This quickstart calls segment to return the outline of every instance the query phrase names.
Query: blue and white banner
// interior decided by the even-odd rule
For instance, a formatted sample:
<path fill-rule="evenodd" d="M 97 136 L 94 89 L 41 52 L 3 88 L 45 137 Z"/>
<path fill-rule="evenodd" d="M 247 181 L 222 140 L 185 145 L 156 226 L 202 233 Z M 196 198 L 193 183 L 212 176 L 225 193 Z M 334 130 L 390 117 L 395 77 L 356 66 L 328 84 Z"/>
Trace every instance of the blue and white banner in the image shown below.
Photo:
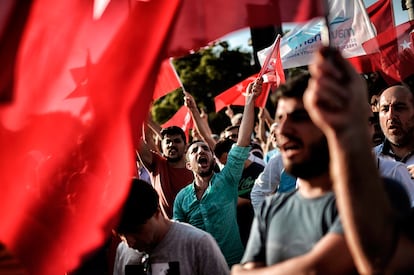
<path fill-rule="evenodd" d="M 366 54 L 362 46 L 362 43 L 374 37 L 375 33 L 363 4 L 360 0 L 329 0 L 329 4 L 330 10 L 329 15 L 330 33 L 331 43 L 341 51 L 342 55 L 346 58 L 358 56 Z M 297 25 L 290 31 L 282 37 L 280 49 L 280 53 L 284 69 L 307 65 L 311 63 L 313 53 L 321 46 L 321 32 L 324 22 L 322 18 L 316 18 L 305 24 Z"/>

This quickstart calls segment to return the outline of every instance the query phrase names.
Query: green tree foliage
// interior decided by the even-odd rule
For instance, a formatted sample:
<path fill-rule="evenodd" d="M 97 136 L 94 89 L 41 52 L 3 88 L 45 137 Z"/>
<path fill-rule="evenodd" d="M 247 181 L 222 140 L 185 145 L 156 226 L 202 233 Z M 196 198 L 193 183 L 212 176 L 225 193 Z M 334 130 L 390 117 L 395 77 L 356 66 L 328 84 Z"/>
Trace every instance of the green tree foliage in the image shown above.
<path fill-rule="evenodd" d="M 223 110 L 218 113 L 215 112 L 214 97 L 248 77 L 256 72 L 253 66 L 251 53 L 242 51 L 238 48 L 230 50 L 228 42 L 218 42 L 195 53 L 174 60 L 173 63 L 186 91 L 192 94 L 196 101 L 199 107 L 204 109 L 209 114 L 209 122 L 213 132 L 218 133 L 222 131 L 230 122 Z M 183 104 L 183 97 L 181 88 L 176 90 L 154 103 L 152 110 L 152 116 L 155 121 L 161 124 L 168 120 Z M 239 109 L 235 108 L 236 112 Z"/>

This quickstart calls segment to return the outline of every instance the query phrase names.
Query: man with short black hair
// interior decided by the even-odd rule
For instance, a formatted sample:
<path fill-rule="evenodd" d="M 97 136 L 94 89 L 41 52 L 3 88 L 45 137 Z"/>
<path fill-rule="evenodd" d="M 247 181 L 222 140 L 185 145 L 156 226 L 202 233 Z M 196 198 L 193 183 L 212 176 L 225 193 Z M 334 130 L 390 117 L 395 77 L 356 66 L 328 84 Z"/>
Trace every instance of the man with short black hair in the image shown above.
<path fill-rule="evenodd" d="M 277 193 L 273 196 L 266 198 L 254 220 L 249 240 L 241 264 L 232 268 L 232 274 L 258 274 L 265 271 L 270 274 L 345 274 L 355 271 L 353 260 L 347 246 L 336 206 L 335 197 L 332 191 L 332 183 L 329 173 L 329 152 L 326 138 L 321 130 L 312 122 L 304 105 L 302 98 L 307 87 L 310 76 L 303 73 L 295 77 L 290 78 L 277 90 L 277 106 L 275 118 L 277 138 L 285 169 L 289 173 L 297 178 L 299 189 L 286 193 Z"/>
<path fill-rule="evenodd" d="M 358 222 L 362 221 L 358 214 L 342 224 L 336 207 L 337 203 L 343 206 L 341 214 L 349 217 L 350 201 L 360 204 L 354 197 L 360 198 L 360 194 L 354 193 L 355 187 L 346 189 L 346 199 L 342 196 L 335 197 L 333 191 L 345 191 L 344 186 L 358 186 L 365 196 L 374 185 L 382 184 L 371 152 L 370 139 L 366 120 L 368 113 L 366 86 L 365 82 L 340 55 L 335 49 L 325 47 L 316 52 L 314 64 L 310 68 L 311 75 L 301 75 L 296 78 L 290 78 L 278 92 L 276 116 L 277 128 L 277 138 L 286 171 L 298 178 L 299 188 L 289 193 L 283 193 L 267 198 L 253 224 L 251 236 L 241 265 L 232 267 L 232 274 L 356 274 L 355 264 L 361 263 L 361 255 L 353 254 L 355 241 L 361 241 L 361 234 L 358 240 L 351 237 L 356 224 L 348 222 L 357 216 Z M 410 204 L 405 190 L 397 183 L 391 182 L 389 195 L 395 203 L 395 211 L 410 212 Z M 371 246 L 367 246 L 373 261 L 377 260 L 382 265 L 384 255 L 389 255 L 390 246 L 383 247 L 370 241 Z M 374 220 L 381 222 L 376 224 L 382 226 L 384 220 L 372 204 L 370 213 L 363 210 L 365 217 L 364 225 L 370 224 L 370 214 Z M 377 228 L 375 237 L 365 236 L 371 240 L 380 239 L 382 232 L 389 236 L 386 228 Z M 375 272 L 361 272 L 365 274 L 380 274 Z M 363 232 L 369 234 L 374 230 Z"/>
<path fill-rule="evenodd" d="M 262 88 L 262 79 L 258 79 L 250 84 L 247 91 L 246 102 L 240 127 L 237 143 L 233 146 L 228 155 L 227 162 L 223 169 L 217 173 L 214 172 L 215 160 L 213 152 L 207 143 L 202 141 L 197 141 L 189 145 L 186 153 L 188 169 L 192 171 L 194 175 L 194 179 L 193 183 L 182 189 L 178 194 L 174 203 L 174 219 L 191 224 L 210 233 L 216 240 L 229 266 L 238 263 L 242 256 L 244 249 L 239 233 L 236 216 L 236 211 L 238 196 L 238 185 L 241 177 L 245 162 L 248 157 L 250 149 L 250 136 L 253 131 L 255 114 L 254 115 L 255 101 L 261 92 Z M 194 102 L 190 96 L 186 96 L 185 101 L 189 103 Z M 190 105 L 194 112 L 198 112 L 193 104 Z M 194 117 L 198 120 L 198 115 Z"/>
<path fill-rule="evenodd" d="M 152 185 L 158 193 L 160 198 L 160 206 L 164 213 L 170 218 L 172 217 L 174 199 L 179 191 L 193 180 L 193 174 L 186 168 L 184 155 L 186 147 L 186 137 L 184 132 L 179 126 L 171 126 L 161 130 L 159 134 L 161 138 L 161 147 L 162 155 L 151 149 L 155 148 L 153 133 L 147 126 L 145 130 L 145 139 L 141 142 L 138 154 L 140 160 L 149 173 Z"/>
<path fill-rule="evenodd" d="M 224 258 L 214 239 L 207 233 L 190 225 L 169 220 L 163 215 L 159 205 L 158 193 L 147 183 L 138 179 L 133 179 L 131 189 L 123 209 L 120 222 L 116 231 L 123 241 L 117 248 L 114 270 L 114 275 L 143 274 L 160 274 L 159 270 L 168 270 L 169 274 L 192 275 L 228 274 L 228 268 Z M 148 271 L 152 273 L 142 273 Z"/>

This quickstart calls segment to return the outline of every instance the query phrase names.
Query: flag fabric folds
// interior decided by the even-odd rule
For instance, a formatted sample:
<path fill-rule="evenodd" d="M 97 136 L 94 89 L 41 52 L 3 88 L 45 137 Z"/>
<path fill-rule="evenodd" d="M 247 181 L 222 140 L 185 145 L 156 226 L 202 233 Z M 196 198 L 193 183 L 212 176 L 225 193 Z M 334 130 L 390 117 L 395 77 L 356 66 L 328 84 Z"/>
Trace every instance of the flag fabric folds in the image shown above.
<path fill-rule="evenodd" d="M 373 4 L 366 9 L 366 10 L 371 21 L 375 27 L 376 33 L 378 34 L 383 32 L 390 28 L 390 27 L 395 25 L 394 22 L 394 18 L 392 5 L 392 1 L 390 0 L 379 0 Z"/>
<path fill-rule="evenodd" d="M 243 106 L 245 105 L 246 89 L 248 84 L 256 80 L 259 75 L 256 74 L 249 77 L 218 95 L 214 99 L 216 112 L 218 112 L 222 109 L 230 105 L 234 105 Z M 263 83 L 263 91 L 257 99 L 254 106 L 258 107 L 263 108 L 266 104 L 269 93 L 271 86 L 269 83 Z"/>
<path fill-rule="evenodd" d="M 414 73 L 414 46 L 412 40 L 414 21 L 409 21 L 389 29 L 384 32 L 379 34 L 374 38 L 364 43 L 363 45 L 367 53 L 377 54 L 380 57 L 373 60 L 375 67 L 381 74 L 387 83 L 391 85 L 400 82 Z"/>
<path fill-rule="evenodd" d="M 153 96 L 153 100 L 156 100 L 169 93 L 181 87 L 182 87 L 182 85 L 178 76 L 174 68 L 172 63 L 172 59 L 165 59 L 161 64 L 161 66 L 157 77 L 156 84 L 154 90 Z"/>
<path fill-rule="evenodd" d="M 177 17 L 177 21 L 172 30 L 172 38 L 169 44 L 168 56 L 179 56 L 187 53 L 189 49 L 197 50 L 200 46 L 204 46 L 211 42 L 228 33 L 246 27 L 267 27 L 273 25 L 280 26 L 282 22 L 303 22 L 318 16 L 323 16 L 324 12 L 321 0 L 292 0 L 288 1 L 276 0 L 199 0 L 195 1 L 191 0 L 183 0 L 179 13 Z"/>
<path fill-rule="evenodd" d="M 366 54 L 362 45 L 362 43 L 374 37 L 374 33 L 365 9 L 360 0 L 351 1 L 329 0 L 329 18 L 331 33 L 332 44 L 339 49 L 345 58 L 349 58 Z M 284 69 L 308 65 L 311 62 L 313 54 L 321 45 L 321 29 L 324 23 L 322 19 L 314 19 L 305 24 L 298 25 L 286 34 L 282 39 L 280 48 L 280 52 Z"/>
<path fill-rule="evenodd" d="M 218 95 L 214 98 L 216 112 L 220 112 L 219 111 L 227 106 L 231 105 L 235 105 L 244 106 L 245 104 L 245 92 L 248 85 L 256 79 L 258 75 L 254 74 L 235 85 Z M 264 93 L 263 93 L 259 96 L 262 97 Z M 257 103 L 259 99 L 257 99 L 256 101 L 256 105 Z"/>
<path fill-rule="evenodd" d="M 14 101 L 0 108 L 0 141 L 3 146 L 0 161 L 1 186 L 0 229 L 0 240 L 20 261 L 29 274 L 53 275 L 62 274 L 74 268 L 81 261 L 81 257 L 101 244 L 115 225 L 116 217 L 129 188 L 130 178 L 134 172 L 134 141 L 138 140 L 139 127 L 147 116 L 162 48 L 180 1 L 166 0 L 145 2 L 138 1 L 131 7 L 129 1 L 111 1 L 99 19 L 92 19 L 93 10 L 92 1 L 78 0 L 65 1 L 35 0 L 18 50 L 15 77 Z M 84 90 L 75 97 L 67 97 L 78 88 Z M 89 68 L 74 74 L 73 68 Z"/>
<path fill-rule="evenodd" d="M 29 13 L 32 4 L 32 0 L 22 1 L 4 0 L 1 2 L 0 17 L 0 59 L 2 62 L 2 68 L 0 71 L 0 103 L 10 102 L 13 98 L 14 87 L 15 83 L 14 78 L 14 72 L 16 68 L 16 57 L 19 45 Z"/>
<path fill-rule="evenodd" d="M 258 58 L 260 63 L 262 67 L 259 73 L 258 77 L 264 77 L 264 83 L 268 83 L 276 87 L 285 82 L 285 78 L 281 60 L 280 55 L 280 45 L 281 37 L 279 33 L 276 38 L 274 43 L 269 47 L 265 49 L 258 52 Z"/>

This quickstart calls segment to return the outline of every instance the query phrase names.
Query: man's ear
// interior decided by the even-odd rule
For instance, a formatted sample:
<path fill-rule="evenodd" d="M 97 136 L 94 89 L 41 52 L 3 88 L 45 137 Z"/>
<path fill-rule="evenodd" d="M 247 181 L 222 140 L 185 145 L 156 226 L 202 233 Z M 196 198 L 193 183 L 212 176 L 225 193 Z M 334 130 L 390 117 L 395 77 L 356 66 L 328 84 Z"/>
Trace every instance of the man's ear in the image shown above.
<path fill-rule="evenodd" d="M 192 171 L 192 168 L 190 162 L 186 162 L 185 164 L 187 169 L 191 171 Z"/>

